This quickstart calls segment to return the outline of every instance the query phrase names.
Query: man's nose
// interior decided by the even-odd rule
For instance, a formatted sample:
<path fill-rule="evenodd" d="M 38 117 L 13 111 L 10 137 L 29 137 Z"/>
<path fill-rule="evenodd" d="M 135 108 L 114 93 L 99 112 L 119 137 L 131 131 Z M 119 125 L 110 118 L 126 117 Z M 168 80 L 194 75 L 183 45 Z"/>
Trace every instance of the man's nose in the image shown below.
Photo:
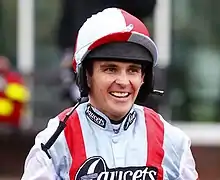
<path fill-rule="evenodd" d="M 126 72 L 121 72 L 117 77 L 115 81 L 116 83 L 117 84 L 121 86 L 125 86 L 130 84 L 130 81 L 128 76 Z"/>

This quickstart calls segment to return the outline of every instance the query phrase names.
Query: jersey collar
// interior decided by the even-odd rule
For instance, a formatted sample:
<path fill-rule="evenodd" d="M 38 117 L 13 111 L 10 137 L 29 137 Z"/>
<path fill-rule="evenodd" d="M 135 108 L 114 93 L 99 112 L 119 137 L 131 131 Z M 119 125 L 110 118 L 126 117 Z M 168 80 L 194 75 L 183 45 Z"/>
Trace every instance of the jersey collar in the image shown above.
<path fill-rule="evenodd" d="M 114 132 L 116 134 L 120 132 L 120 131 L 124 131 L 128 130 L 131 125 L 132 124 L 133 124 L 137 117 L 137 114 L 133 107 L 130 110 L 124 118 L 124 119 L 121 124 L 118 130 L 116 130 L 112 127 L 114 127 L 111 122 L 109 118 L 103 113 L 94 107 L 89 103 L 88 103 L 86 108 L 85 110 L 85 114 L 88 120 L 92 122 L 96 125 L 104 130 L 106 130 Z"/>

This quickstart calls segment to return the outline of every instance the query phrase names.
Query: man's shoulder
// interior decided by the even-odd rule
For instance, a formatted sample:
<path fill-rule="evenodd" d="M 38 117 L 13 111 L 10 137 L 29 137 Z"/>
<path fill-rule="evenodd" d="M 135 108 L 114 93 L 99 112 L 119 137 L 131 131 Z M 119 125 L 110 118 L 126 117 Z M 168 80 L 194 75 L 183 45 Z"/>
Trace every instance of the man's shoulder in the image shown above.
<path fill-rule="evenodd" d="M 71 107 L 67 108 L 62 110 L 53 117 L 49 119 L 47 123 L 46 128 L 42 130 L 37 134 L 36 138 L 39 139 L 40 139 L 44 141 L 48 140 L 49 137 L 51 137 L 58 127 L 60 123 L 60 121 L 64 121 L 65 118 L 71 110 L 73 108 Z M 68 122 L 71 118 L 72 120 L 73 116 L 74 112 L 73 112 L 67 121 Z"/>
<path fill-rule="evenodd" d="M 60 112 L 55 118 L 62 122 L 63 121 L 65 121 L 65 126 L 64 133 L 66 134 L 70 133 L 78 128 L 81 128 L 81 125 L 83 120 L 85 116 L 85 113 L 86 103 L 81 103 L 77 108 L 71 107 L 65 109 Z"/>
<path fill-rule="evenodd" d="M 74 114 L 76 110 L 75 109 L 72 113 L 71 110 L 72 112 L 72 107 L 67 107 L 69 108 L 66 108 L 61 111 L 57 114 L 57 116 L 60 121 L 64 120 L 65 116 L 66 116 L 71 112 L 70 118 L 71 116 L 72 118 L 73 112 Z"/>
<path fill-rule="evenodd" d="M 69 107 L 63 110 L 59 113 L 58 114 L 57 116 L 60 121 L 63 121 L 67 115 L 69 119 L 68 118 L 67 122 L 70 120 L 79 119 L 79 116 L 84 113 L 85 105 L 85 103 L 80 104 L 76 109 L 72 109 L 75 107 Z"/>
<path fill-rule="evenodd" d="M 144 110 L 145 115 L 148 115 L 154 117 L 152 118 L 160 119 L 160 117 L 158 113 L 152 109 L 144 106 L 143 108 Z"/>
<path fill-rule="evenodd" d="M 163 118 L 160 114 L 160 120 L 163 121 L 164 125 L 164 141 L 165 139 L 164 147 L 165 145 L 166 149 L 169 149 L 176 152 L 173 153 L 181 155 L 186 147 L 188 147 L 191 143 L 191 141 L 187 134 L 177 126 L 173 124 L 171 123 L 173 122 L 168 122 L 165 120 Z"/>
<path fill-rule="evenodd" d="M 164 122 L 164 126 L 166 130 L 166 135 L 173 139 L 177 139 L 188 140 L 189 138 L 184 131 L 179 128 L 179 127 L 175 125 L 171 122 L 166 121 L 159 113 L 160 119 L 160 120 Z"/>
<path fill-rule="evenodd" d="M 142 108 L 145 116 L 145 120 L 149 119 L 149 118 L 153 121 L 161 124 L 162 126 L 163 124 L 165 136 L 168 136 L 173 139 L 179 139 L 188 140 L 188 136 L 186 135 L 184 131 L 183 131 L 178 127 L 176 126 L 164 119 L 162 115 L 150 108 L 143 106 L 137 106 L 139 105 L 135 106 L 140 109 L 141 108 Z M 174 137 L 176 138 L 173 138 Z"/>
<path fill-rule="evenodd" d="M 135 108 L 136 111 L 140 111 L 144 113 L 145 119 L 145 120 L 150 119 L 154 121 L 161 121 L 160 119 L 160 115 L 155 111 L 152 109 L 145 106 L 143 106 L 135 104 L 134 108 Z"/>
<path fill-rule="evenodd" d="M 144 112 L 144 113 L 152 115 L 157 116 L 158 114 L 156 111 L 151 108 L 144 106 L 136 104 L 134 104 L 134 109 L 137 110 L 143 110 Z"/>
<path fill-rule="evenodd" d="M 140 109 L 142 109 L 142 111 L 144 114 L 146 123 L 150 126 L 152 127 L 149 128 L 153 128 L 152 126 L 153 126 L 162 131 L 164 136 L 164 148 L 165 148 L 167 153 L 173 153 L 180 157 L 186 147 L 190 144 L 190 140 L 189 138 L 184 131 L 183 131 L 178 127 L 174 125 L 170 122 L 166 121 L 162 116 L 162 115 L 154 111 L 153 109 L 141 106 L 136 106 Z"/>

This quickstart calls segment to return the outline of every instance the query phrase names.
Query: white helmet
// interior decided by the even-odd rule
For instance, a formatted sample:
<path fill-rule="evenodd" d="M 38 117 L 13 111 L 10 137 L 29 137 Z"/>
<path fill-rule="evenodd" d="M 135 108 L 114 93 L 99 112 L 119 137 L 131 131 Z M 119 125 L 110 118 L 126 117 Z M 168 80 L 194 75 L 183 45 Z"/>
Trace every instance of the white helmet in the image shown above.
<path fill-rule="evenodd" d="M 125 59 L 147 61 L 147 62 L 151 61 L 152 66 L 156 66 L 158 55 L 158 51 L 156 46 L 149 36 L 148 30 L 144 24 L 138 19 L 124 10 L 117 8 L 108 8 L 92 16 L 82 25 L 78 33 L 75 48 L 75 52 L 73 60 L 73 67 L 77 75 L 77 79 L 79 88 L 82 96 L 87 96 L 88 91 L 85 74 L 85 70 L 83 66 L 84 60 L 95 50 L 108 44 L 116 43 L 121 44 L 132 44 L 139 47 L 137 52 L 132 54 L 132 57 L 128 58 L 123 56 L 121 52 L 113 52 L 117 54 L 116 56 L 109 55 L 105 55 L 109 58 L 113 58 L 116 57 L 120 59 Z M 153 71 L 150 76 L 148 76 L 145 82 L 148 86 L 146 94 L 149 94 L 153 87 Z M 150 60 L 145 56 L 146 52 L 148 53 L 147 57 L 151 56 Z M 102 51 L 98 54 L 104 54 L 107 51 Z M 123 48 L 118 48 L 117 45 L 115 49 L 125 49 Z M 138 48 L 132 47 L 133 48 L 137 49 Z"/>

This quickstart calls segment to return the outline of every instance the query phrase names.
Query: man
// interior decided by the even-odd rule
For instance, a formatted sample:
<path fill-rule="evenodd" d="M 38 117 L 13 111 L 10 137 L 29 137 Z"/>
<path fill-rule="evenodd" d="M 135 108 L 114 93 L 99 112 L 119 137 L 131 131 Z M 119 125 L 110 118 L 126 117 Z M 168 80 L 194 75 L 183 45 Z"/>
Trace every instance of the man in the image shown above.
<path fill-rule="evenodd" d="M 123 10 L 115 8 L 108 8 L 88 19 L 79 30 L 73 64 L 76 71 L 79 88 L 81 93 L 81 97 L 89 96 L 89 102 L 82 103 L 74 110 L 75 108 L 68 109 L 61 113 L 50 121 L 47 128 L 38 134 L 34 146 L 26 159 L 23 180 L 42 179 L 79 179 L 128 180 L 132 179 L 153 180 L 196 180 L 198 175 L 195 169 L 195 163 L 190 148 L 190 140 L 182 131 L 166 122 L 159 114 L 150 109 L 140 106 L 134 104 L 135 100 L 143 93 L 147 93 L 158 92 L 153 90 L 153 68 L 156 64 L 157 58 L 157 50 L 156 46 L 149 36 L 147 29 L 141 21 Z M 65 127 L 64 131 L 61 130 Z"/>

